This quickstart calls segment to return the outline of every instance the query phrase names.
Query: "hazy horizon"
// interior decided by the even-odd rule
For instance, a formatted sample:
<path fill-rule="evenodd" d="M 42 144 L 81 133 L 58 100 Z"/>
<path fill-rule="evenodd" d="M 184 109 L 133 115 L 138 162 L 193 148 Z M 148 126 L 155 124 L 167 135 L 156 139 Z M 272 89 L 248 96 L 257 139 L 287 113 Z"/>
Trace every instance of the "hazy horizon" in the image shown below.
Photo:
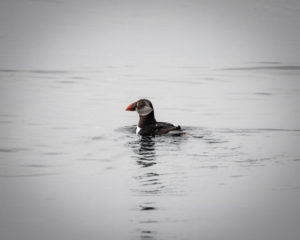
<path fill-rule="evenodd" d="M 249 64 L 257 62 L 281 62 L 285 64 L 300 64 L 300 50 L 298 46 L 300 41 L 300 2 L 295 0 L 281 1 L 282 0 L 244 1 L 231 0 L 227 1 L 145 1 L 98 1 L 94 0 L 80 1 L 58 0 L 54 1 L 38 0 L 3 0 L 0 4 L 0 69 L 74 69 L 95 68 L 103 66 L 191 66 L 207 66 L 211 67 Z"/>

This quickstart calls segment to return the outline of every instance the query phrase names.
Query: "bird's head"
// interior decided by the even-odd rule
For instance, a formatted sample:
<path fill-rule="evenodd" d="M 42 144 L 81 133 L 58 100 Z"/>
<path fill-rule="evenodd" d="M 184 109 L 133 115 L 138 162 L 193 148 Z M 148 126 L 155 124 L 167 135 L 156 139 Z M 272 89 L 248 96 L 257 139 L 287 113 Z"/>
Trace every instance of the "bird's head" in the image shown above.
<path fill-rule="evenodd" d="M 150 113 L 154 111 L 151 101 L 146 99 L 141 99 L 136 102 L 131 103 L 126 109 L 126 111 L 137 111 L 140 116 L 146 116 L 150 114 Z"/>

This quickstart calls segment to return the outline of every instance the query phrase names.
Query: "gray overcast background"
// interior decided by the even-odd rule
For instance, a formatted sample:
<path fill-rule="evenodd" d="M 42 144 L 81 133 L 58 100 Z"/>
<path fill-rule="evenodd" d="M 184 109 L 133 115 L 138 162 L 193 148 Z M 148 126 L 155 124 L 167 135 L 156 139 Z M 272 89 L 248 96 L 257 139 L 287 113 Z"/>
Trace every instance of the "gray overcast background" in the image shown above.
<path fill-rule="evenodd" d="M 286 63 L 300 63 L 300 0 L 294 0 L 233 0 L 219 1 L 213 0 L 181 1 L 176 0 L 152 1 L 114 1 L 88 0 L 84 1 L 72 0 L 0 0 L 0 68 L 5 69 L 71 69 L 109 65 L 187 65 L 191 64 L 207 66 L 225 65 L 263 61 L 278 61 Z"/>

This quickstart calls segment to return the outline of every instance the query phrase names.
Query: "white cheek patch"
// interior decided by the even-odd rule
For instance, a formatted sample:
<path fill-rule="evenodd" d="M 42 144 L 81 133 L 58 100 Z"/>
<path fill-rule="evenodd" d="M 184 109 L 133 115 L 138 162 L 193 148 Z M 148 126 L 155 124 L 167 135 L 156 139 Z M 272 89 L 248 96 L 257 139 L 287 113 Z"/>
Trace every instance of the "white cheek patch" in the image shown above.
<path fill-rule="evenodd" d="M 141 129 L 141 128 L 137 126 L 136 130 L 136 134 L 138 134 Z"/>
<path fill-rule="evenodd" d="M 139 115 L 141 116 L 145 116 L 151 113 L 153 110 L 150 106 L 144 106 L 143 108 L 139 109 L 137 109 Z"/>

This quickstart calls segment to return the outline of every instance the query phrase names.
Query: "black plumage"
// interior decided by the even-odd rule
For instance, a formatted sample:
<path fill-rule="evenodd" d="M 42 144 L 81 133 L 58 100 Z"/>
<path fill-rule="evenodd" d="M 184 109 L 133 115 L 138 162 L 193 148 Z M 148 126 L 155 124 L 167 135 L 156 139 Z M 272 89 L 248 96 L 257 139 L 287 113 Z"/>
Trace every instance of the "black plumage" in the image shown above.
<path fill-rule="evenodd" d="M 139 115 L 139 119 L 138 128 L 141 128 L 140 129 L 137 133 L 142 136 L 149 136 L 160 135 L 170 133 L 173 131 L 180 131 L 182 127 L 178 126 L 174 126 L 173 124 L 164 122 L 157 122 L 154 115 L 154 109 L 152 104 L 150 100 L 145 99 L 141 99 L 129 105 L 126 110 L 131 111 L 137 111 Z"/>

